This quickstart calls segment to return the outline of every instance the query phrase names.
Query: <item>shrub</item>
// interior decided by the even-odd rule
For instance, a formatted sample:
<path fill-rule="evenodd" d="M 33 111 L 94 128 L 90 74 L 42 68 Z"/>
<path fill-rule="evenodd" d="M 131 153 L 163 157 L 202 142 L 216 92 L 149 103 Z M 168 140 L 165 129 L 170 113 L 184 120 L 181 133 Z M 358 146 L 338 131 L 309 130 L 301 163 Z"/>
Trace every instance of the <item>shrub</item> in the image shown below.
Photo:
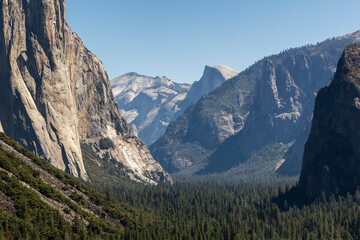
<path fill-rule="evenodd" d="M 114 142 L 110 139 L 108 138 L 104 138 L 99 141 L 99 145 L 100 149 L 105 150 L 112 148 L 116 147 L 115 146 Z"/>

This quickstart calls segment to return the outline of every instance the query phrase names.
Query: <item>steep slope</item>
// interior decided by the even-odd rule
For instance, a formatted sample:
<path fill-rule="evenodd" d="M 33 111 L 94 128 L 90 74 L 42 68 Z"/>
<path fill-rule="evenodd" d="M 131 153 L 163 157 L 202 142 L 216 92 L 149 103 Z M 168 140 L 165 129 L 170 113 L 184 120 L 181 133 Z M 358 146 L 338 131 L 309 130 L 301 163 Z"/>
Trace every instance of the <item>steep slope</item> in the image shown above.
<path fill-rule="evenodd" d="M 146 145 L 149 145 L 164 133 L 166 128 L 180 109 L 178 104 L 183 101 L 190 87 L 190 84 L 178 84 L 165 77 L 160 78 L 158 77 L 154 78 L 136 74 L 137 73 L 129 73 L 111 80 L 114 95 L 122 115 L 131 124 L 133 133 L 136 133 L 143 140 Z"/>
<path fill-rule="evenodd" d="M 337 60 L 345 47 L 349 44 L 360 41 L 360 31 L 342 37 L 330 39 L 316 45 L 287 50 L 277 55 L 267 57 L 257 62 L 249 68 L 214 91 L 200 99 L 198 103 L 188 108 L 182 116 L 170 124 L 165 135 L 152 145 L 150 149 L 155 159 L 161 163 L 164 168 L 171 172 L 180 171 L 185 174 L 192 174 L 202 168 L 200 174 L 220 172 L 226 172 L 232 168 L 241 167 L 238 172 L 245 176 L 248 171 L 253 176 L 258 172 L 262 174 L 271 174 L 275 171 L 285 175 L 299 174 L 303 147 L 309 132 L 314 101 L 318 88 L 328 85 L 335 70 Z M 193 146 L 194 151 L 189 150 L 189 146 Z M 233 174 L 237 171 L 229 171 Z"/>
<path fill-rule="evenodd" d="M 155 78 L 139 75 L 135 73 L 129 73 L 111 80 L 114 95 L 120 110 L 127 121 L 131 123 L 133 132 L 137 132 L 138 136 L 149 146 L 165 133 L 165 131 L 170 122 L 174 121 L 190 104 L 195 103 L 204 95 L 218 87 L 227 80 L 239 74 L 227 66 L 206 66 L 204 70 L 202 78 L 191 85 L 175 83 L 165 77 L 160 78 L 158 77 Z"/>
<path fill-rule="evenodd" d="M 360 170 L 360 130 L 360 101 L 360 45 L 352 45 L 346 48 L 339 62 L 334 78 L 329 87 L 326 87 L 320 90 L 316 99 L 314 114 L 310 135 L 305 147 L 302 169 L 298 188 L 302 190 L 302 194 L 309 200 L 319 196 L 322 191 L 327 195 L 331 193 L 346 195 L 349 191 L 352 195 L 360 186 L 360 180 L 359 176 Z"/>
<path fill-rule="evenodd" d="M 10 235 L 12 239 L 110 239 L 116 237 L 125 238 L 125 232 L 147 231 L 141 226 L 150 226 L 153 220 L 143 211 L 118 202 L 93 190 L 72 176 L 55 168 L 2 133 L 0 135 L 0 238 Z M 143 215 L 141 220 L 137 219 L 139 214 Z"/>
<path fill-rule="evenodd" d="M 144 182 L 169 181 L 170 177 L 152 157 L 140 139 L 132 136 L 129 128 L 116 106 L 107 75 L 100 61 L 90 52 L 86 49 L 78 36 L 72 32 L 65 20 L 65 0 L 39 0 L 25 1 L 15 0 L 13 1 L 3 1 L 0 5 L 0 124 L 2 131 L 42 157 L 58 168 L 66 171 L 77 177 L 87 180 L 88 176 L 83 163 L 80 143 L 84 142 L 97 147 L 101 139 L 108 139 L 114 144 L 112 148 L 95 150 L 101 155 L 108 154 L 114 159 L 122 163 L 129 169 L 129 173 L 133 179 L 137 178 Z"/>

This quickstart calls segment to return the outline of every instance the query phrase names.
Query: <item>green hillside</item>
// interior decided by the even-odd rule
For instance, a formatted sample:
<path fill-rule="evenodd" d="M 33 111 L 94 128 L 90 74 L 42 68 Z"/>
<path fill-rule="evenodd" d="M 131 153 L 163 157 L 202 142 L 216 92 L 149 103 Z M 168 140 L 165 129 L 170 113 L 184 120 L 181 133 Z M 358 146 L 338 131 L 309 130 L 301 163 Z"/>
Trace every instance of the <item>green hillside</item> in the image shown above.
<path fill-rule="evenodd" d="M 108 195 L 100 194 L 70 175 L 55 168 L 2 133 L 0 133 L 0 199 L 1 203 L 0 232 L 0 237 L 10 235 L 12 239 L 115 239 L 124 237 L 129 232 L 141 229 L 150 224 L 151 217 L 144 212 L 112 199 Z M 137 220 L 141 217 L 141 221 Z"/>

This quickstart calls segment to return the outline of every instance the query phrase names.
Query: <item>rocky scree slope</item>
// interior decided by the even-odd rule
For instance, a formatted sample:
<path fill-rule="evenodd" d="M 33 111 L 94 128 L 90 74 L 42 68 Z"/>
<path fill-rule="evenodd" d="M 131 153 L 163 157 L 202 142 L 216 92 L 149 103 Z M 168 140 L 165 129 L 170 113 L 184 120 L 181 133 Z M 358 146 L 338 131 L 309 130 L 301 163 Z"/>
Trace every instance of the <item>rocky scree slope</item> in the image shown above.
<path fill-rule="evenodd" d="M 323 192 L 327 195 L 331 193 L 345 195 L 349 192 L 352 194 L 360 187 L 360 179 L 359 175 L 360 171 L 360 109 L 360 45 L 352 45 L 346 48 L 339 62 L 334 78 L 329 87 L 326 87 L 320 90 L 316 98 L 314 114 L 310 135 L 306 144 L 305 149 L 302 168 L 298 188 L 306 200 L 312 200 L 317 197 Z"/>
<path fill-rule="evenodd" d="M 120 110 L 127 122 L 131 124 L 133 133 L 137 133 L 140 138 L 149 146 L 165 133 L 167 126 L 180 115 L 190 104 L 195 103 L 204 95 L 219 87 L 222 83 L 238 74 L 237 72 L 226 66 L 206 66 L 202 78 L 191 85 L 187 84 L 180 84 L 173 82 L 166 77 L 159 78 L 159 77 L 152 78 L 134 73 L 128 73 L 112 80 L 111 83 L 114 95 Z"/>
<path fill-rule="evenodd" d="M 200 174 L 221 173 L 248 176 L 261 176 L 277 173 L 284 175 L 295 175 L 300 173 L 304 145 L 310 130 L 312 111 L 316 94 L 319 89 L 329 84 L 336 67 L 337 61 L 345 47 L 349 44 L 360 41 L 360 31 L 342 37 L 330 39 L 318 44 L 287 50 L 279 54 L 267 57 L 257 62 L 234 78 L 226 82 L 214 91 L 204 96 L 194 105 L 187 108 L 183 115 L 169 125 L 165 134 L 156 142 L 150 146 L 150 150 L 154 157 L 168 171 L 186 175 L 196 173 Z"/>
<path fill-rule="evenodd" d="M 78 36 L 70 29 L 65 20 L 65 0 L 36 0 L 28 1 L 12 0 L 0 2 L 0 130 L 4 132 L 58 168 L 66 171 L 77 177 L 88 180 L 88 176 L 82 159 L 81 142 L 98 145 L 101 139 L 109 139 L 115 144 L 113 148 L 96 150 L 99 155 L 107 154 L 113 159 L 122 163 L 126 167 L 131 178 L 140 181 L 154 183 L 158 181 L 171 181 L 170 177 L 152 157 L 141 140 L 131 134 L 129 127 L 120 114 L 113 96 L 107 75 L 100 61 L 90 52 L 86 49 Z"/>

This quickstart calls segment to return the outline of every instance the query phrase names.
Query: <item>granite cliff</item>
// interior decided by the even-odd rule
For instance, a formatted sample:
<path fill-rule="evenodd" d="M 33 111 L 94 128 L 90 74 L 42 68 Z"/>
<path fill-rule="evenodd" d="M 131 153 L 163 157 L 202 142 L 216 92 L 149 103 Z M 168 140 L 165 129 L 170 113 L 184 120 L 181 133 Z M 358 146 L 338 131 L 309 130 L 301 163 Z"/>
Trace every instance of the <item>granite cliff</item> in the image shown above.
<path fill-rule="evenodd" d="M 330 85 L 320 90 L 316 98 L 314 114 L 310 135 L 306 144 L 305 149 L 302 168 L 298 187 L 307 200 L 312 200 L 317 197 L 323 192 L 327 195 L 331 193 L 345 195 L 349 192 L 352 194 L 360 187 L 360 179 L 359 175 L 360 171 L 360 130 L 360 56 L 360 45 L 349 45 L 345 50 L 338 64 L 334 78 Z"/>
<path fill-rule="evenodd" d="M 29 1 L 13 0 L 3 0 L 0 7 L 0 129 L 20 143 L 47 160 L 56 167 L 88 181 L 88 176 L 85 168 L 80 144 L 84 143 L 92 145 L 99 155 L 108 155 L 113 159 L 122 163 L 128 170 L 130 177 L 144 182 L 171 181 L 170 177 L 153 158 L 142 141 L 131 134 L 130 129 L 118 110 L 107 75 L 100 60 L 96 56 L 86 49 L 81 40 L 70 28 L 65 21 L 65 0 L 33 0 Z M 97 147 L 101 139 L 108 139 L 113 142 L 114 147 L 102 150 Z"/>

